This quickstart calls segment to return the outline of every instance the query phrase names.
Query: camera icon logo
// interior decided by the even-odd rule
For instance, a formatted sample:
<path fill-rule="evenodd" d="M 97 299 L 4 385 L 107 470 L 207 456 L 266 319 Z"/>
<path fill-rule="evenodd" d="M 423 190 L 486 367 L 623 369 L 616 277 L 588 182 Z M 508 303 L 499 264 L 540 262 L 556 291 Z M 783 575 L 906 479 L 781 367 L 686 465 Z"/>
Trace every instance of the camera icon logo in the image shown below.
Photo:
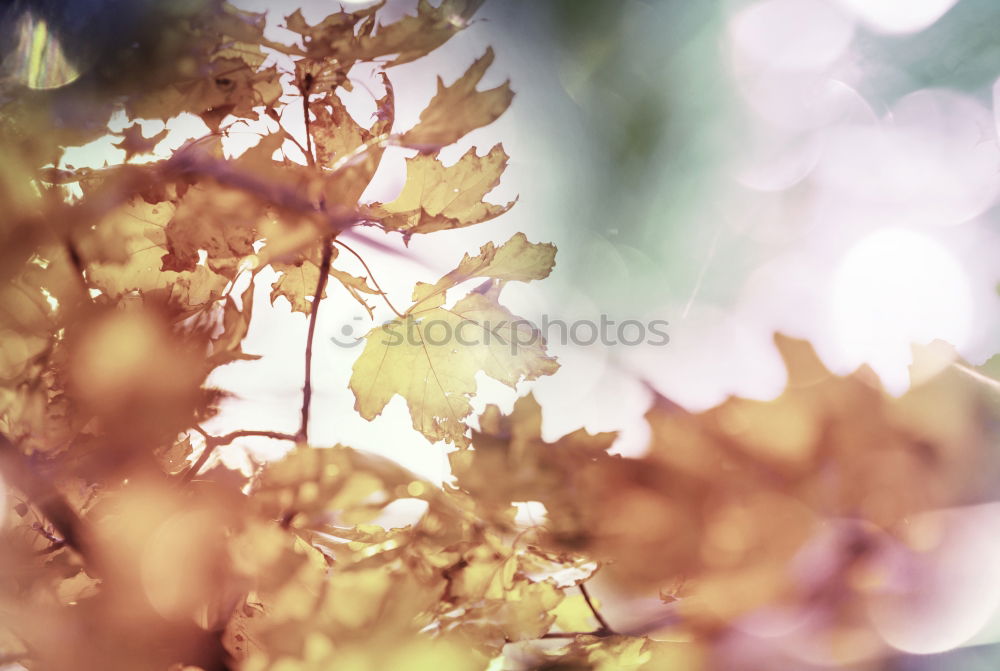
<path fill-rule="evenodd" d="M 361 329 L 356 328 L 352 323 L 347 323 L 339 328 L 340 335 L 330 337 L 331 342 L 337 346 L 343 348 L 352 348 L 362 343 L 365 332 Z M 352 317 L 352 322 L 360 322 L 364 319 L 359 316 Z"/>

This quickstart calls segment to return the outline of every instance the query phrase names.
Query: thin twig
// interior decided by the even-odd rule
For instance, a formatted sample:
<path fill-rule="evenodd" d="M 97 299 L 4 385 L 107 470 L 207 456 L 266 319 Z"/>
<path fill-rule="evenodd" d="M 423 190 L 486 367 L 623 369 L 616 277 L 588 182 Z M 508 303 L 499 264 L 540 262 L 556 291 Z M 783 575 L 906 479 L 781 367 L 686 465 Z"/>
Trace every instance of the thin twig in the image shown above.
<path fill-rule="evenodd" d="M 68 236 L 64 241 L 65 250 L 74 269 L 74 275 L 78 282 L 84 301 L 93 302 L 93 299 L 90 293 L 90 286 L 88 282 L 86 268 L 78 248 L 74 242 Z"/>
<path fill-rule="evenodd" d="M 328 236 L 324 238 L 321 262 L 319 268 L 319 275 L 311 307 L 305 353 L 305 370 L 301 414 L 301 422 L 297 438 L 304 442 L 308 440 L 308 428 L 312 391 L 312 379 L 311 370 L 314 339 L 320 304 L 327 284 L 332 258 L 332 237 Z"/>
<path fill-rule="evenodd" d="M 180 480 L 181 484 L 185 484 L 189 483 L 205 464 L 217 445 L 210 440 L 206 440 L 206 444 L 203 450 L 197 459 L 187 471 L 185 471 Z"/>
<path fill-rule="evenodd" d="M 595 606 L 586 587 L 582 582 L 578 586 L 584 598 L 587 605 L 600 625 L 602 631 L 612 634 L 615 632 Z"/>
<path fill-rule="evenodd" d="M 617 631 L 603 627 L 587 632 L 549 632 L 542 635 L 540 639 L 555 639 L 574 638 L 580 636 L 608 637 L 619 635 L 633 637 L 644 636 L 670 625 L 675 625 L 681 620 L 676 612 L 671 612 L 623 630 Z"/>
<path fill-rule="evenodd" d="M 42 556 L 54 553 L 63 548 L 68 544 L 63 540 L 57 540 L 48 546 L 37 551 L 34 553 L 38 556 Z"/>
<path fill-rule="evenodd" d="M 613 632 L 603 629 L 599 629 L 589 632 L 551 632 L 544 634 L 539 638 L 544 639 L 552 639 L 575 638 L 579 636 L 609 637 L 615 635 Z"/>
<path fill-rule="evenodd" d="M 351 247 L 338 239 L 334 239 L 333 242 L 341 246 L 359 260 L 377 290 L 390 309 L 402 320 L 405 316 L 396 309 L 380 286 L 371 270 L 363 258 Z"/>
<path fill-rule="evenodd" d="M 287 433 L 265 430 L 237 430 L 221 436 L 212 436 L 199 426 L 194 424 L 193 429 L 205 438 L 205 448 L 189 469 L 185 471 L 180 480 L 181 484 L 185 484 L 191 481 L 206 463 L 216 447 L 227 445 L 242 437 L 262 437 L 293 442 L 297 440 L 296 436 Z"/>
<path fill-rule="evenodd" d="M 294 145 L 299 149 L 303 156 L 308 157 L 310 153 L 294 136 L 282 127 L 282 131 L 284 131 L 284 135 L 293 142 Z"/>
<path fill-rule="evenodd" d="M 263 437 L 277 440 L 294 441 L 297 437 L 288 433 L 265 430 L 237 430 L 213 439 L 215 446 L 221 446 L 229 444 L 240 438 L 247 437 Z"/>

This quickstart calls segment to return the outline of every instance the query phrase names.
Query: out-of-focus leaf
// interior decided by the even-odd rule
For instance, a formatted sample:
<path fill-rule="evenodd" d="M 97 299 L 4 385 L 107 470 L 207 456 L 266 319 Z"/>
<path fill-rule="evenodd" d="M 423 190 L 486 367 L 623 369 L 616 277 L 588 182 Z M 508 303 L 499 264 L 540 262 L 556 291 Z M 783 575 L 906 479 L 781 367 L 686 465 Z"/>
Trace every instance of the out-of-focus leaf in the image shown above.
<path fill-rule="evenodd" d="M 144 136 L 141 126 L 136 123 L 124 129 L 122 141 L 114 145 L 116 147 L 125 151 L 126 155 L 125 160 L 129 161 L 133 156 L 141 154 L 151 153 L 159 142 L 166 138 L 169 131 L 165 128 L 152 136 L 148 137 Z"/>
<path fill-rule="evenodd" d="M 238 360 L 251 360 L 260 359 L 259 355 L 243 353 L 242 342 L 248 333 L 253 309 L 253 302 L 254 282 L 252 277 L 250 282 L 241 296 L 241 308 L 237 308 L 236 304 L 231 296 L 227 296 L 223 314 L 222 333 L 212 341 L 212 352 L 209 358 L 209 364 L 215 366 Z"/>
<path fill-rule="evenodd" d="M 91 263 L 88 269 L 89 278 L 101 291 L 112 297 L 117 298 L 135 290 L 146 295 L 162 295 L 182 306 L 196 308 L 216 300 L 221 294 L 228 280 L 203 265 L 197 264 L 190 270 L 172 271 L 162 270 L 162 257 L 168 253 L 166 228 L 173 216 L 175 207 L 169 203 L 150 204 L 138 198 L 111 211 L 97 226 L 95 234 L 114 240 L 121 250 L 108 261 Z"/>

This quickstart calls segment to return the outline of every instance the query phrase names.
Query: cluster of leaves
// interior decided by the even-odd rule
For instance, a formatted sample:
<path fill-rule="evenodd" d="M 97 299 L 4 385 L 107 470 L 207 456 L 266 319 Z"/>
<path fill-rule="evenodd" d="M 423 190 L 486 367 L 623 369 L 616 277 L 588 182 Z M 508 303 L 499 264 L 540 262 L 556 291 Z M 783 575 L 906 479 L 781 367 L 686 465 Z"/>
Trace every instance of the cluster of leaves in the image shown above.
<path fill-rule="evenodd" d="M 474 345 L 429 343 L 421 330 L 428 321 L 518 324 L 499 299 L 506 282 L 544 279 L 554 266 L 556 249 L 518 234 L 502 245 L 486 244 L 434 284 L 416 284 L 411 306 L 396 316 L 418 339 L 391 347 L 374 327 L 350 377 L 358 413 L 373 420 L 396 394 L 406 399 L 415 431 L 452 444 L 453 483 L 439 487 L 388 461 L 344 446 L 310 447 L 311 356 L 316 316 L 331 281 L 367 307 L 383 294 L 371 276 L 354 276 L 338 266 L 355 226 L 368 225 L 407 237 L 487 222 L 512 207 L 483 201 L 507 165 L 501 145 L 445 165 L 436 152 L 501 115 L 513 99 L 509 86 L 477 88 L 493 57 L 489 50 L 450 86 L 442 83 L 413 129 L 395 129 L 391 69 L 435 50 L 470 21 L 479 0 L 420 1 L 416 13 L 383 25 L 378 6 L 334 13 L 312 26 L 298 11 L 285 18 L 298 43 L 282 44 L 264 38 L 264 18 L 213 0 L 167 12 L 151 50 L 156 69 L 140 70 L 131 51 L 111 54 L 100 69 L 61 89 L 6 97 L 0 122 L 3 274 L 0 306 L 0 465 L 8 488 L 0 549 L 0 658 L 40 670 L 307 669 L 713 669 L 711 645 L 732 620 L 763 605 L 807 603 L 860 589 L 851 577 L 887 533 L 906 541 L 905 520 L 913 513 L 959 500 L 987 437 L 980 429 L 987 401 L 958 373 L 940 375 L 902 399 L 890 399 L 860 374 L 841 379 L 825 371 L 805 344 L 780 339 L 790 372 L 790 390 L 771 404 L 736 399 L 708 412 L 693 415 L 660 398 L 647 415 L 653 440 L 647 456 L 627 459 L 608 453 L 616 435 L 577 431 L 549 444 L 541 438 L 541 408 L 527 395 L 507 416 L 491 405 L 470 428 L 477 372 L 512 386 L 556 371 L 558 365 L 539 341 L 512 354 L 513 325 Z M 253 428 L 212 437 L 200 425 L 219 410 L 220 393 L 205 383 L 214 368 L 255 356 L 244 352 L 258 273 L 267 265 L 279 273 L 270 300 L 286 299 L 309 319 L 301 420 L 296 434 Z M 197 114 L 212 131 L 158 162 L 129 163 L 162 140 L 129 126 L 120 142 L 127 163 L 95 170 L 59 168 L 61 151 L 104 134 L 114 105 L 136 120 Z M 602 578 L 626 591 L 663 589 L 663 612 L 649 622 L 617 629 L 602 616 L 585 585 L 602 568 Z M 833 516 L 860 519 L 829 575 L 801 580 L 786 569 L 792 559 Z M 252 435 L 294 444 L 286 459 L 260 467 L 252 477 L 205 467 L 214 449 Z M 389 204 L 361 199 L 389 145 L 413 149 L 401 195 Z M 369 122 L 356 121 L 337 92 L 352 87 L 350 71 L 358 62 L 375 64 L 383 88 Z M 239 120 L 269 121 L 272 131 L 239 157 L 226 158 L 221 138 Z M 864 631 L 861 596 L 831 602 L 835 630 Z M 87 122 L 61 123 L 62 106 L 74 99 L 112 101 L 84 107 Z M 399 528 L 380 525 L 388 506 L 418 510 L 414 523 Z M 544 505 L 545 521 L 524 525 L 516 513 L 526 501 Z M 301 112 L 306 132 L 296 137 L 281 120 Z M 479 286 L 450 304 L 459 286 L 474 279 Z M 291 67 L 264 66 L 275 53 Z M 672 643 L 648 636 L 667 629 Z"/>

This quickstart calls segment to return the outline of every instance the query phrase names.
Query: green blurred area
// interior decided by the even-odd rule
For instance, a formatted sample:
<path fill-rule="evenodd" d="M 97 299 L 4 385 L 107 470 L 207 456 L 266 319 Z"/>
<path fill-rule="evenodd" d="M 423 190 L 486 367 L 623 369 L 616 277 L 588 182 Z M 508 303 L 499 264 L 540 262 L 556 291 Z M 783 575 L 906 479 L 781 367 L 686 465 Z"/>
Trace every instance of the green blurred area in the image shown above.
<path fill-rule="evenodd" d="M 567 117 L 531 120 L 552 135 L 553 169 L 564 173 L 554 215 L 576 232 L 574 248 L 562 250 L 561 263 L 574 285 L 602 308 L 613 305 L 622 310 L 641 309 L 691 290 L 699 257 L 711 240 L 711 222 L 696 221 L 719 176 L 720 157 L 731 137 L 729 112 L 733 95 L 726 82 L 719 47 L 725 16 L 715 2 L 696 3 L 639 1 L 612 3 L 593 0 L 555 0 L 548 2 L 495 3 L 488 11 L 497 11 L 504 20 L 500 29 L 532 51 L 538 70 L 548 71 L 560 90 L 543 89 L 533 95 L 568 98 Z"/>
<path fill-rule="evenodd" d="M 495 29 L 530 52 L 538 82 L 522 95 L 549 98 L 549 108 L 563 113 L 529 120 L 550 138 L 551 169 L 563 175 L 558 194 L 553 194 L 551 216 L 578 233 L 573 248 L 564 248 L 560 261 L 576 287 L 603 308 L 612 305 L 627 311 L 658 305 L 685 305 L 696 292 L 699 301 L 723 307 L 731 305 L 748 276 L 769 254 L 743 231 L 724 233 L 725 204 L 735 189 L 730 159 L 746 139 L 747 115 L 728 62 L 727 21 L 750 2 L 655 0 L 604 1 L 600 0 L 494 0 L 485 12 L 499 18 Z M 928 87 L 958 89 L 991 105 L 991 86 L 1000 72 L 1000 3 L 995 0 L 962 0 L 928 29 L 910 35 L 881 35 L 858 25 L 851 48 L 863 75 L 858 91 L 879 115 L 903 95 Z"/>

